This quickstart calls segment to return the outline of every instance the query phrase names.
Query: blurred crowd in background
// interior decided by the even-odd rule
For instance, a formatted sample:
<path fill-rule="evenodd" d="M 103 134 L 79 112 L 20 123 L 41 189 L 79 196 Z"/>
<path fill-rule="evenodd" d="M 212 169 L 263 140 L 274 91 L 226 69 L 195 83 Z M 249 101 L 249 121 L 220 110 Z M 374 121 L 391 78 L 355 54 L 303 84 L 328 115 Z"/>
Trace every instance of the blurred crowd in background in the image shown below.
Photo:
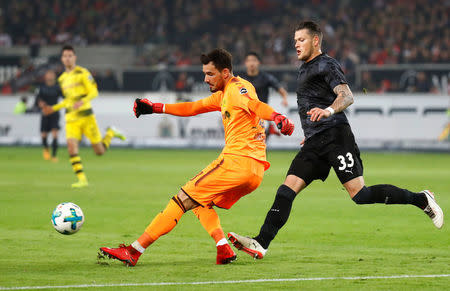
<path fill-rule="evenodd" d="M 450 2 L 446 0 L 377 0 L 371 1 L 349 0 L 314 0 L 308 1 L 282 0 L 179 0 L 168 1 L 160 0 L 81 0 L 77 1 L 63 0 L 33 1 L 18 0 L 14 1 L 0 0 L 0 46 L 25 45 L 37 48 L 44 45 L 70 43 L 76 46 L 103 44 L 136 46 L 136 57 L 133 65 L 151 67 L 198 65 L 201 53 L 216 47 L 224 47 L 233 54 L 235 64 L 241 64 L 248 50 L 260 53 L 264 65 L 298 64 L 296 53 L 293 47 L 293 34 L 296 24 L 301 20 L 310 19 L 320 21 L 324 34 L 323 51 L 338 59 L 350 80 L 354 78 L 355 66 L 359 64 L 385 64 L 450 63 L 450 35 L 449 22 Z M 396 85 L 380 82 L 373 84 L 373 90 L 382 90 Z M 369 72 L 361 77 L 366 78 L 367 87 L 372 86 Z"/>

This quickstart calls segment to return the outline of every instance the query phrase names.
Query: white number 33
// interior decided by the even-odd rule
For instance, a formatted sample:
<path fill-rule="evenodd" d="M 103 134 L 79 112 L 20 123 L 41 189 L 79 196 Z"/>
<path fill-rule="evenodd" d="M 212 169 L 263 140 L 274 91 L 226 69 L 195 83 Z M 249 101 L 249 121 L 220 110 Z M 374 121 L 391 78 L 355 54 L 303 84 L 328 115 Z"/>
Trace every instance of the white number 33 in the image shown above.
<path fill-rule="evenodd" d="M 347 168 L 352 168 L 354 165 L 354 160 L 352 155 L 349 151 L 345 156 L 347 157 L 348 163 L 343 155 L 339 155 L 337 158 L 341 164 L 339 168 L 337 169 L 341 170 L 341 171 L 346 169 Z"/>

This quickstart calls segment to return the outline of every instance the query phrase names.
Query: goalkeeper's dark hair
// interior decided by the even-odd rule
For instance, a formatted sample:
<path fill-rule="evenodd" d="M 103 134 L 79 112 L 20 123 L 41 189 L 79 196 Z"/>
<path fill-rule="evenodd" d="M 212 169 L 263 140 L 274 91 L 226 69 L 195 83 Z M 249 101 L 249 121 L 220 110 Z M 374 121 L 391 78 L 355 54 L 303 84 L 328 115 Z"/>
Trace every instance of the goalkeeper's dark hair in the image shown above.
<path fill-rule="evenodd" d="M 231 73 L 232 69 L 232 56 L 229 52 L 224 49 L 220 48 L 216 48 L 206 54 L 202 54 L 200 58 L 203 65 L 204 64 L 205 65 L 211 62 L 213 63 L 216 68 L 220 71 L 221 71 L 226 68 L 230 70 Z"/>
<path fill-rule="evenodd" d="M 67 44 L 63 46 L 61 50 L 61 55 L 62 55 L 64 51 L 72 51 L 75 55 L 75 48 L 74 50 L 73 46 Z"/>
<path fill-rule="evenodd" d="M 323 34 L 320 27 L 316 22 L 312 21 L 301 21 L 297 26 L 295 30 L 296 31 L 303 29 L 307 29 L 310 35 L 314 36 L 317 35 L 319 39 L 319 44 L 323 43 L 322 42 Z"/>

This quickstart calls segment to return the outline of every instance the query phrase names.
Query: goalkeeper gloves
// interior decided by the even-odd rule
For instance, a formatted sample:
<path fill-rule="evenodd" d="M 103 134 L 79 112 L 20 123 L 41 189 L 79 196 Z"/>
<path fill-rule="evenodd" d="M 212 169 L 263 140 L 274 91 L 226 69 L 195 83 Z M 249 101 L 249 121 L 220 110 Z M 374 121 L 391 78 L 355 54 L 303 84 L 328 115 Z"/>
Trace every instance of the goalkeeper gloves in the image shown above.
<path fill-rule="evenodd" d="M 295 127 L 292 121 L 290 120 L 285 116 L 279 113 L 275 112 L 273 112 L 271 118 L 275 123 L 280 131 L 283 135 L 288 135 L 290 136 L 293 132 Z"/>
<path fill-rule="evenodd" d="M 154 103 L 147 99 L 143 99 L 137 98 L 134 103 L 133 110 L 136 117 L 137 119 L 141 115 L 157 113 L 164 113 L 164 104 L 162 103 Z"/>

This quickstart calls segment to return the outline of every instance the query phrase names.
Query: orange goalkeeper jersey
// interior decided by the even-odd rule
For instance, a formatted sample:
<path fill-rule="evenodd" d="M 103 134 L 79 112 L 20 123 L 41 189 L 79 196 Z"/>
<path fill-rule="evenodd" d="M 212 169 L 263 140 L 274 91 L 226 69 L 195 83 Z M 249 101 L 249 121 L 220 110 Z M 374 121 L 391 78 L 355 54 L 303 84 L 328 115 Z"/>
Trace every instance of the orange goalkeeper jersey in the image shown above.
<path fill-rule="evenodd" d="M 266 159 L 266 150 L 264 121 L 248 108 L 248 101 L 258 99 L 255 89 L 251 83 L 239 77 L 233 77 L 227 83 L 223 91 L 219 91 L 204 99 L 202 99 L 202 103 L 205 110 L 210 111 L 221 111 L 225 134 L 225 146 L 222 152 L 224 154 L 230 154 L 250 157 L 255 159 L 264 163 L 266 171 L 270 167 L 270 163 Z"/>

